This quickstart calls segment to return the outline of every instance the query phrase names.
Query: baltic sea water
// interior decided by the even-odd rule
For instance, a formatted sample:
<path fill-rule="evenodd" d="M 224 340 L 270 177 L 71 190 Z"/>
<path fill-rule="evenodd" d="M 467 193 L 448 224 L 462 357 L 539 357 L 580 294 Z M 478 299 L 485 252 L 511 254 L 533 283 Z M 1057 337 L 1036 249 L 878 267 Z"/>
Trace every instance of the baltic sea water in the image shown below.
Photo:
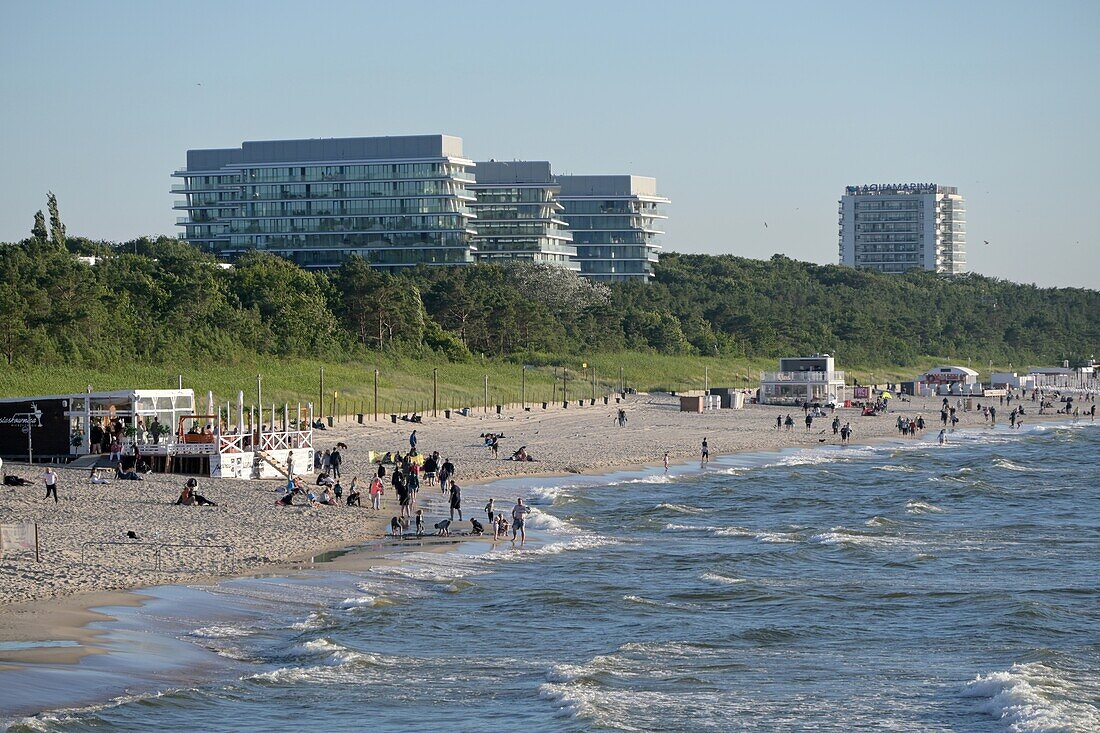
<path fill-rule="evenodd" d="M 11 731 L 271 731 L 315 727 L 331 732 L 365 729 L 479 731 L 499 727 L 528 731 L 852 731 L 1100 731 L 1100 429 L 1085 424 L 955 432 L 946 446 L 910 439 L 872 447 L 806 449 L 777 454 L 730 456 L 699 466 L 591 477 L 506 481 L 467 491 L 466 505 L 477 516 L 488 492 L 506 509 L 519 493 L 533 500 L 536 540 L 520 551 L 505 543 L 467 543 L 450 552 L 403 552 L 401 562 L 362 573 L 329 572 L 227 581 L 210 588 L 165 587 L 141 611 L 124 613 L 106 638 L 123 655 L 154 654 L 174 662 L 153 676 L 124 678 L 128 693 L 103 704 L 69 707 L 9 722 Z"/>

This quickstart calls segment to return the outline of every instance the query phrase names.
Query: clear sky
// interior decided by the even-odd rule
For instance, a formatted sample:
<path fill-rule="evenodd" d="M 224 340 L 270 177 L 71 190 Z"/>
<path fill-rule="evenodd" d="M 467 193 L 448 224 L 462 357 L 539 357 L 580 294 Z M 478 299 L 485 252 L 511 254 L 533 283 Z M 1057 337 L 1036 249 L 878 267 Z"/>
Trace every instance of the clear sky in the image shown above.
<path fill-rule="evenodd" d="M 470 159 L 549 159 L 561 173 L 630 173 L 653 176 L 671 199 L 665 248 L 766 258 L 775 253 L 822 263 L 837 261 L 837 202 L 846 184 L 917 181 L 956 185 L 967 200 L 969 268 L 1015 281 L 1100 288 L 1100 225 L 1096 223 L 1100 136 L 1100 2 L 593 2 L 202 2 L 67 2 L 4 0 L 0 5 L 0 241 L 25 238 L 49 188 L 56 192 L 69 233 L 116 240 L 176 231 L 170 173 L 183 166 L 187 148 L 236 146 L 243 140 L 436 133 L 461 136 Z"/>

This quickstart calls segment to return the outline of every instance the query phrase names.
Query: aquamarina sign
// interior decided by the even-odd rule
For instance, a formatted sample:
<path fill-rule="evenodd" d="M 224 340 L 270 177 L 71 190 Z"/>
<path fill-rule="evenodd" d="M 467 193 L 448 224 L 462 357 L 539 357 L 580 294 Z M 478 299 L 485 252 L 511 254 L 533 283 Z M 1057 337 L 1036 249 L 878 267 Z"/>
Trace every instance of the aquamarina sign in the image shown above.
<path fill-rule="evenodd" d="M 897 183 L 895 184 L 873 184 L 858 186 L 849 186 L 845 188 L 848 195 L 883 193 L 901 193 L 918 194 L 937 193 L 937 185 L 933 183 Z"/>

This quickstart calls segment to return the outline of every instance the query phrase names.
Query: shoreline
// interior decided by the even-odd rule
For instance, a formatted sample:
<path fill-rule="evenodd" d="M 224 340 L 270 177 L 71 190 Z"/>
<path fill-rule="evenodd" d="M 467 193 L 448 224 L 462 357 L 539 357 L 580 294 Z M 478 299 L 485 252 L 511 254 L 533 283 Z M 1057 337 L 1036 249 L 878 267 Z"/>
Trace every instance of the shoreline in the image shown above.
<path fill-rule="evenodd" d="M 142 589 L 167 585 L 208 585 L 231 579 L 296 573 L 314 569 L 323 554 L 354 555 L 361 559 L 373 555 L 376 562 L 383 554 L 402 550 L 404 543 L 387 541 L 381 530 L 387 521 L 383 515 L 368 516 L 366 531 L 359 536 L 313 546 L 290 557 L 272 560 L 226 573 L 163 573 L 152 582 L 135 582 L 126 588 L 73 592 L 0 604 L 0 668 L 6 664 L 72 664 L 89 654 L 103 653 L 94 640 L 103 632 L 89 628 L 94 622 L 111 618 L 95 610 L 111 606 L 142 605 Z M 535 480 L 541 478 L 594 477 L 621 472 L 661 470 L 659 458 L 654 454 L 651 461 L 598 462 L 583 471 L 570 464 L 566 470 L 512 471 L 507 475 L 488 471 L 474 472 L 466 485 L 482 487 L 504 479 Z M 714 458 L 753 453 L 778 453 L 789 450 L 841 445 L 818 438 L 819 432 L 792 434 L 774 429 L 775 408 L 753 406 L 758 418 L 765 412 L 772 428 L 764 433 L 771 439 L 759 444 L 742 444 L 731 450 L 713 451 Z M 922 439 L 900 436 L 893 427 L 893 417 L 914 411 L 903 403 L 875 422 L 890 421 L 889 429 L 856 433 L 861 438 L 850 447 L 868 447 L 890 441 L 901 443 Z M 680 449 L 670 459 L 670 468 L 675 465 L 680 471 L 696 462 Z M 35 643 L 74 642 L 77 646 L 31 646 L 19 649 L 3 649 L 4 645 Z M 959 430 L 991 429 L 989 425 L 970 420 L 968 426 L 960 422 Z M 433 488 L 422 486 L 424 505 L 433 506 Z M 1042 423 L 1064 423 L 1065 415 L 1043 415 Z M 511 469 L 533 466 L 509 461 L 491 461 Z M 325 567 L 337 571 L 344 562 L 322 561 Z M 713 439 L 721 426 L 708 425 L 706 432 Z M 331 441 L 349 439 L 334 429 Z M 727 411 L 733 418 L 744 417 L 747 411 Z M 428 434 L 436 425 L 417 425 Z M 324 509 L 312 511 L 346 513 L 343 507 L 335 510 Z M 445 549 L 450 542 L 427 542 Z M 671 413 L 706 418 L 708 414 Z M 774 440 L 788 436 L 795 439 L 791 442 Z M 923 439 L 929 439 L 932 427 L 925 431 Z M 962 413 L 980 419 L 981 413 Z M 425 542 L 417 542 L 418 549 L 424 549 Z M 854 411 L 847 411 L 846 417 L 854 417 Z M 582 410 L 568 416 L 585 415 Z"/>

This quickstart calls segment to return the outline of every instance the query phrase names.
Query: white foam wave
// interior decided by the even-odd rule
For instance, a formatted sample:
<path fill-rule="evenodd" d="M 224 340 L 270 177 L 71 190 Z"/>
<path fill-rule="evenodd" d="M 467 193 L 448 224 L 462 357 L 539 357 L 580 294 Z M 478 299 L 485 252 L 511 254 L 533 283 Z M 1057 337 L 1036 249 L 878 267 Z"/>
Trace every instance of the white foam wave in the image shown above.
<path fill-rule="evenodd" d="M 542 530 L 553 533 L 564 534 L 574 534 L 579 532 L 578 528 L 568 522 L 553 515 L 532 507 L 525 522 L 526 528 Z"/>
<path fill-rule="evenodd" d="M 809 539 L 810 543 L 826 545 L 886 546 L 898 545 L 904 542 L 900 538 L 866 534 L 840 527 L 833 527 L 828 531 L 812 535 Z"/>
<path fill-rule="evenodd" d="M 703 580 L 726 585 L 732 585 L 746 582 L 745 579 L 728 576 L 713 572 L 705 572 L 699 577 Z"/>
<path fill-rule="evenodd" d="M 915 472 L 915 469 L 906 465 L 889 464 L 876 467 L 877 470 L 893 472 L 902 472 L 911 473 Z"/>
<path fill-rule="evenodd" d="M 200 638 L 214 639 L 233 638 L 237 638 L 250 635 L 252 632 L 246 629 L 241 628 L 229 625 L 214 625 L 196 629 L 190 632 L 189 636 Z"/>
<path fill-rule="evenodd" d="M 321 612 L 312 612 L 302 621 L 291 624 L 290 628 L 296 630 L 313 630 L 322 628 L 327 625 L 327 617 Z"/>
<path fill-rule="evenodd" d="M 708 533 L 721 531 L 722 528 L 711 526 L 704 526 L 686 525 L 674 523 L 669 523 L 664 526 L 661 532 L 703 532 Z"/>
<path fill-rule="evenodd" d="M 917 500 L 911 500 L 906 503 L 906 511 L 913 514 L 934 513 L 943 513 L 942 509 L 930 503 Z"/>
<path fill-rule="evenodd" d="M 643 605 L 661 607 L 666 605 L 660 602 L 635 595 L 624 595 L 623 600 Z"/>
<path fill-rule="evenodd" d="M 531 505 L 553 505 L 557 501 L 559 497 L 567 497 L 565 490 L 573 487 L 564 485 L 560 486 L 533 487 L 525 491 L 527 499 L 527 503 Z"/>
<path fill-rule="evenodd" d="M 666 484 L 672 482 L 672 478 L 664 474 L 656 474 L 643 477 L 612 482 L 607 485 L 612 486 L 636 484 Z"/>
<path fill-rule="evenodd" d="M 1100 730 L 1100 708 L 1074 698 L 1078 693 L 1075 685 L 1063 678 L 1053 669 L 1041 663 L 1013 664 L 1010 669 L 977 676 L 962 689 L 963 697 L 983 699 L 979 706 L 981 711 L 1004 723 L 1012 733 L 1068 733 Z"/>
<path fill-rule="evenodd" d="M 1015 463 L 1010 460 L 1001 458 L 993 459 L 992 465 L 993 465 L 999 468 L 1016 472 L 1035 472 L 1037 469 L 1025 466 Z"/>
<path fill-rule="evenodd" d="M 699 508 L 685 505 L 670 503 L 660 503 L 656 508 L 679 513 L 688 514 L 698 514 L 705 513 L 706 510 Z"/>

